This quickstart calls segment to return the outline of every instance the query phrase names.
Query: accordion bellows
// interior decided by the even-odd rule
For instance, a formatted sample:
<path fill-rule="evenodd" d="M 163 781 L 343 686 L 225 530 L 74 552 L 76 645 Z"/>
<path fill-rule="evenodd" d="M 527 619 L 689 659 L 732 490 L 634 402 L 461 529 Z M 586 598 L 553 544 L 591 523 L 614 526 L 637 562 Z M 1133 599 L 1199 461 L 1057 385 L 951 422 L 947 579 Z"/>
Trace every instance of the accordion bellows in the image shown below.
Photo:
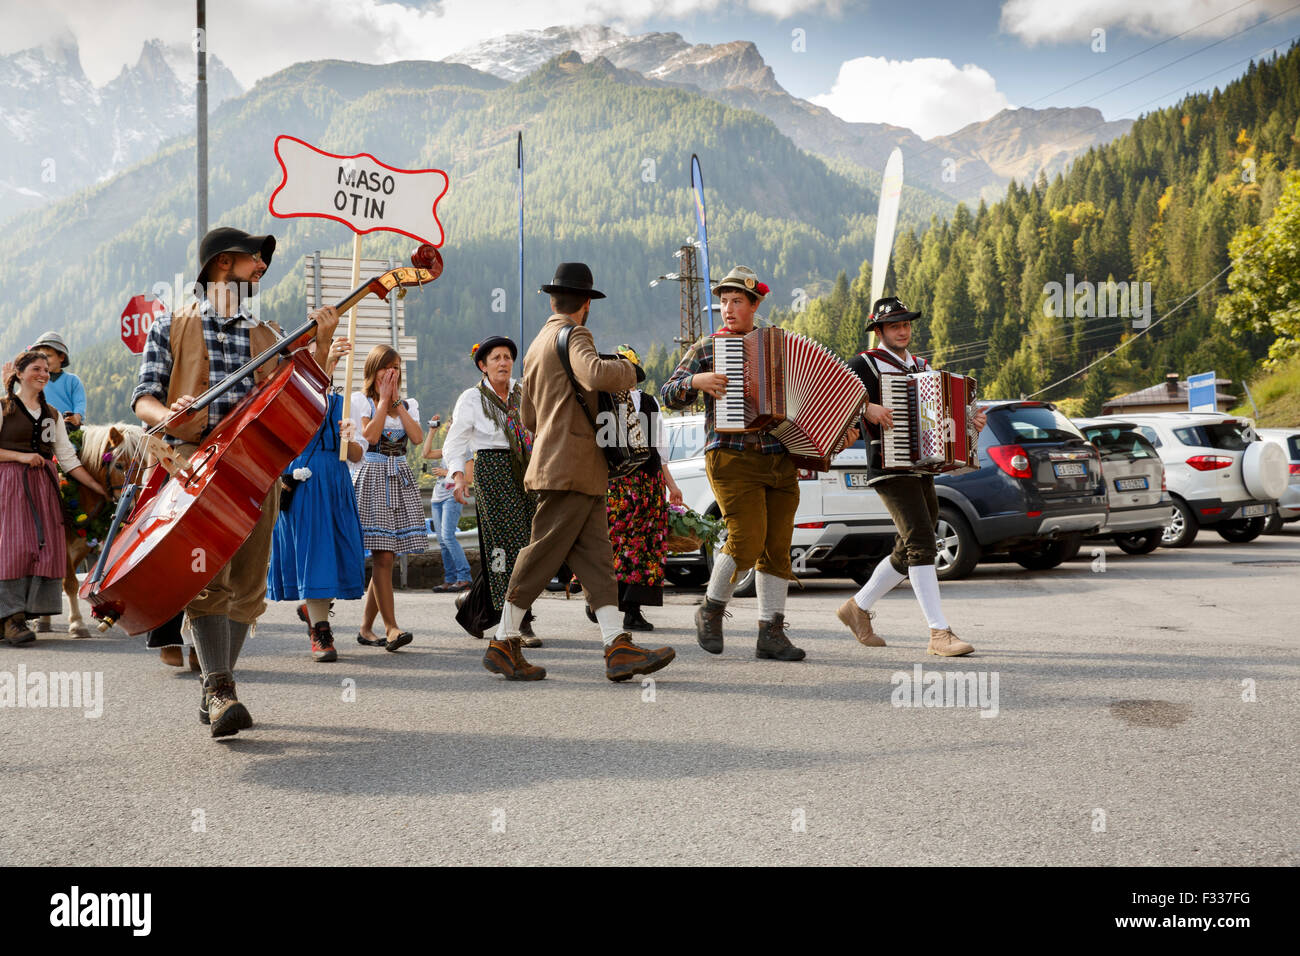
<path fill-rule="evenodd" d="M 715 430 L 721 433 L 767 430 L 784 445 L 797 465 L 826 471 L 845 431 L 859 417 L 866 398 L 865 387 L 856 374 L 835 354 L 814 340 L 777 328 L 761 328 L 741 336 L 718 336 L 714 343 L 714 369 L 728 376 L 726 395 L 715 403 Z"/>

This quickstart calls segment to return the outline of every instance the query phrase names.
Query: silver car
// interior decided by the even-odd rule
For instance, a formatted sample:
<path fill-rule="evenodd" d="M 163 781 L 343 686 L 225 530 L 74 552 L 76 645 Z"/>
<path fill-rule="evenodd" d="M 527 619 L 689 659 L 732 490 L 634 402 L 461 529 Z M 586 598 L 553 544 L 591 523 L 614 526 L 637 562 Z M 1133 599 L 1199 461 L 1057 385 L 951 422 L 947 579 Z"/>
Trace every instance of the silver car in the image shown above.
<path fill-rule="evenodd" d="M 1279 499 L 1277 513 L 1271 517 L 1266 525 L 1266 533 L 1279 533 L 1283 524 L 1300 520 L 1300 428 L 1259 428 L 1256 432 L 1262 439 L 1281 446 L 1287 455 L 1289 471 L 1288 486 Z"/>
<path fill-rule="evenodd" d="M 1157 451 L 1132 423 L 1107 419 L 1073 419 L 1074 423 L 1092 445 L 1098 449 L 1107 493 L 1108 514 L 1105 524 L 1093 537 L 1110 537 L 1120 549 L 1129 554 L 1147 554 L 1158 548 L 1171 513 L 1171 499 L 1166 490 L 1164 467 Z"/>

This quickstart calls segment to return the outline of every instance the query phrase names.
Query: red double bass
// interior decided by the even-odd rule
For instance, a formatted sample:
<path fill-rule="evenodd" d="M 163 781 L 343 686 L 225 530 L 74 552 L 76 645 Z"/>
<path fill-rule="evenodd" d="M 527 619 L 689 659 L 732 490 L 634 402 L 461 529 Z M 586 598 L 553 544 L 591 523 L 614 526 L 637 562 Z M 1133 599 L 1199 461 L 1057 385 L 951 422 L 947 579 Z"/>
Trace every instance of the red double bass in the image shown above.
<path fill-rule="evenodd" d="M 316 322 L 311 319 L 201 395 L 188 409 L 170 417 L 162 427 L 206 409 L 210 403 L 263 365 L 283 355 L 287 359 L 217 423 L 185 466 L 170 476 L 157 464 L 141 483 L 125 488 L 99 560 L 79 592 L 103 627 L 117 623 L 132 636 L 158 627 L 183 609 L 205 588 L 248 538 L 261 515 L 263 502 L 287 465 L 305 449 L 325 419 L 330 382 L 310 351 Z M 443 272 L 439 250 L 425 243 L 412 254 L 413 266 L 393 269 L 360 285 L 335 307 L 341 314 L 371 293 L 385 299 L 392 290 L 432 283 Z"/>

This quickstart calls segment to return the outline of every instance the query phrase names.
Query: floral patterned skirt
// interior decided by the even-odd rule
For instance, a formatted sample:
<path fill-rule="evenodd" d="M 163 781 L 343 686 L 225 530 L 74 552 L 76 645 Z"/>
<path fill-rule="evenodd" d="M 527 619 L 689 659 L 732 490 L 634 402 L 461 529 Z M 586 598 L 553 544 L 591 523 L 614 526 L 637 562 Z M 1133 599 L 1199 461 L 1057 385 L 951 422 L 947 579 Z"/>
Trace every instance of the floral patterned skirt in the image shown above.
<path fill-rule="evenodd" d="M 536 501 L 533 495 L 525 491 L 515 479 L 511 466 L 511 453 L 503 449 L 487 449 L 476 452 L 475 459 L 476 510 L 482 537 L 481 572 L 487 574 L 494 611 L 502 610 L 517 556 L 529 543 Z"/>
<path fill-rule="evenodd" d="M 630 604 L 661 606 L 664 577 L 665 542 L 668 532 L 668 512 L 665 483 L 660 469 L 641 469 L 628 476 L 612 479 L 609 484 L 607 504 L 614 568 L 619 585 L 620 608 Z"/>

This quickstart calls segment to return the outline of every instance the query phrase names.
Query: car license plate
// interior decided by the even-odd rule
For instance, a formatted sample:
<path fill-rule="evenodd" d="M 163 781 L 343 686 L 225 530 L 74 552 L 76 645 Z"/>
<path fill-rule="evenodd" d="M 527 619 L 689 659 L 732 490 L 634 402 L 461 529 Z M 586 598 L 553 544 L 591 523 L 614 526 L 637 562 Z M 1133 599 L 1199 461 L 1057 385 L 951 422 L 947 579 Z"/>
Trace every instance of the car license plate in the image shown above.
<path fill-rule="evenodd" d="M 868 472 L 856 471 L 845 473 L 844 477 L 847 488 L 851 489 L 868 487 L 868 482 L 870 477 Z"/>
<path fill-rule="evenodd" d="M 1268 505 L 1263 504 L 1244 506 L 1240 512 L 1241 517 L 1248 518 L 1267 515 L 1269 511 Z"/>
<path fill-rule="evenodd" d="M 1054 472 L 1057 478 L 1082 476 L 1086 473 L 1085 464 L 1077 462 L 1066 462 L 1053 464 Z"/>
<path fill-rule="evenodd" d="M 1117 479 L 1115 483 L 1117 491 L 1124 491 L 1147 490 L 1149 486 L 1147 477 L 1137 477 L 1135 478 Z"/>

